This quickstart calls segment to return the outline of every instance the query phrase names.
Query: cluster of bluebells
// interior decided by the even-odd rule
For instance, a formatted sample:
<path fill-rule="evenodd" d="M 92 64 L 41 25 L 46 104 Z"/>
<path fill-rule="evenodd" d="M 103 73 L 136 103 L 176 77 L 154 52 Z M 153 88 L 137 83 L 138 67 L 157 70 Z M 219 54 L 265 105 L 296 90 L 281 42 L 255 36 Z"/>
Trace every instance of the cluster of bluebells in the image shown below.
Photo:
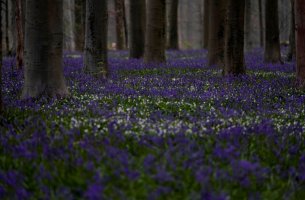
<path fill-rule="evenodd" d="M 294 63 L 288 63 L 281 65 L 267 65 L 263 63 L 260 49 L 247 54 L 246 61 L 248 74 L 243 76 L 222 78 L 220 69 L 206 66 L 206 51 L 201 50 L 193 51 L 168 51 L 166 64 L 148 65 L 139 60 L 129 60 L 127 52 L 110 52 L 111 77 L 107 80 L 101 80 L 82 73 L 82 57 L 78 54 L 66 54 L 64 61 L 64 72 L 71 96 L 64 99 L 49 99 L 45 98 L 23 100 L 19 98 L 23 83 L 23 73 L 13 70 L 14 60 L 10 58 L 4 59 L 3 78 L 4 101 L 7 109 L 0 121 L 0 199 L 173 199 L 305 199 L 305 92 L 296 89 L 294 79 Z"/>

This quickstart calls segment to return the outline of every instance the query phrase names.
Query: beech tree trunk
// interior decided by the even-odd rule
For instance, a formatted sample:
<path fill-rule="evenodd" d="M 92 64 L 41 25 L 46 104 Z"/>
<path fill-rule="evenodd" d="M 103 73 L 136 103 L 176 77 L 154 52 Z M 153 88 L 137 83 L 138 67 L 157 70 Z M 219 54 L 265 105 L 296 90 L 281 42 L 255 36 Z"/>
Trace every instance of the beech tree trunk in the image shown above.
<path fill-rule="evenodd" d="M 2 55 L 3 57 L 2 52 L 2 41 L 0 43 L 0 113 L 2 112 L 4 107 L 3 105 L 2 90 Z M 2 6 L 0 6 L 0 26 L 1 28 L 2 26 Z M 0 38 L 2 39 L 2 30 L 0 27 Z"/>
<path fill-rule="evenodd" d="M 24 52 L 24 26 L 23 22 L 24 22 L 23 16 L 24 16 L 23 12 L 24 10 L 22 0 L 16 0 L 16 23 L 17 41 L 17 46 L 16 57 L 16 61 L 17 69 L 21 70 L 23 66 Z"/>
<path fill-rule="evenodd" d="M 290 30 L 289 43 L 289 47 L 287 57 L 287 61 L 292 61 L 293 57 L 294 59 L 296 54 L 295 39 L 295 19 L 294 4 L 294 0 L 290 0 L 291 2 L 291 9 Z"/>
<path fill-rule="evenodd" d="M 107 0 L 86 0 L 86 22 L 85 45 L 84 68 L 86 73 L 88 73 L 98 77 L 107 77 L 108 73 L 107 48 L 107 39 L 108 19 L 107 4 Z"/>
<path fill-rule="evenodd" d="M 208 65 L 222 65 L 224 62 L 224 38 L 225 30 L 224 26 L 225 20 L 225 6 L 226 0 L 211 0 L 210 2 L 209 17 L 209 32 L 208 53 Z"/>
<path fill-rule="evenodd" d="M 252 29 L 251 22 L 252 24 L 252 16 L 253 4 L 253 0 L 245 0 L 245 18 L 244 22 L 245 29 L 244 27 L 245 37 L 244 36 L 245 43 L 245 50 L 248 51 L 252 49 L 254 45 L 254 43 L 253 39 L 252 34 L 251 34 L 253 30 Z"/>
<path fill-rule="evenodd" d="M 203 18 L 204 23 L 204 27 L 203 34 L 204 32 L 203 38 L 204 36 L 203 41 L 203 48 L 206 49 L 208 48 L 209 34 L 209 11 L 210 13 L 209 5 L 210 0 L 204 0 L 204 15 L 203 13 L 204 19 Z"/>
<path fill-rule="evenodd" d="M 165 62 L 166 58 L 165 57 L 165 42 L 166 34 L 165 30 L 166 22 L 166 8 L 165 4 L 166 4 L 165 0 L 149 0 L 151 1 L 147 1 L 147 17 L 146 32 L 146 36 L 145 51 L 144 60 L 146 63 L 155 62 Z"/>
<path fill-rule="evenodd" d="M 124 9 L 125 5 L 124 4 L 124 0 L 116 0 L 114 1 L 115 5 L 115 9 L 116 31 L 116 36 L 117 46 L 116 46 L 118 50 L 122 50 L 126 48 L 125 44 L 127 43 L 125 41 L 126 39 L 124 25 L 124 14 L 125 16 Z"/>
<path fill-rule="evenodd" d="M 295 0 L 295 22 L 296 26 L 295 30 L 296 38 L 296 75 L 299 86 L 303 89 L 305 89 L 305 5 L 303 0 Z"/>
<path fill-rule="evenodd" d="M 75 0 L 75 29 L 77 34 L 75 36 L 75 40 L 76 44 L 75 45 L 76 50 L 80 51 L 84 51 L 85 35 L 85 30 L 86 6 L 86 1 L 82 0 Z"/>
<path fill-rule="evenodd" d="M 9 32 L 9 1 L 7 0 L 5 2 L 5 43 L 6 51 L 6 55 L 10 56 L 11 55 L 10 48 Z M 2 1 L 1 3 L 3 3 Z"/>
<path fill-rule="evenodd" d="M 178 5 L 179 1 L 177 0 L 172 0 L 170 1 L 169 18 L 169 36 L 168 45 L 168 49 L 179 49 L 178 40 Z"/>
<path fill-rule="evenodd" d="M 279 20 L 278 13 L 278 0 L 266 0 L 266 5 L 265 7 L 266 11 L 265 22 L 266 26 L 265 31 L 265 39 L 266 37 L 265 43 L 265 47 L 264 58 L 265 62 L 270 63 L 275 63 L 282 62 L 281 59 L 280 47 L 279 32 L 279 23 L 278 18 Z"/>
<path fill-rule="evenodd" d="M 144 53 L 145 39 L 146 16 L 146 0 L 130 0 L 130 5 L 129 9 L 130 15 L 130 57 L 138 59 L 143 57 Z"/>
<path fill-rule="evenodd" d="M 263 21 L 263 17 L 262 4 L 262 0 L 258 0 L 259 14 L 259 20 L 260 36 L 260 46 L 263 47 L 264 45 L 264 32 Z"/>
<path fill-rule="evenodd" d="M 228 0 L 227 10 L 226 14 L 225 37 L 225 60 L 224 75 L 236 75 L 245 73 L 244 56 L 244 29 L 245 7 L 245 0 Z"/>
<path fill-rule="evenodd" d="M 68 51 L 75 51 L 76 47 L 75 42 L 75 1 L 73 0 L 63 0 L 63 4 L 64 14 L 63 19 L 64 17 L 64 49 Z"/>
<path fill-rule="evenodd" d="M 63 34 L 63 0 L 26 0 L 25 48 L 25 69 L 24 71 L 25 81 L 23 89 L 22 98 L 38 97 L 42 95 L 45 95 L 53 97 L 63 97 L 68 95 L 68 91 L 65 82 L 63 74 L 62 56 Z"/>

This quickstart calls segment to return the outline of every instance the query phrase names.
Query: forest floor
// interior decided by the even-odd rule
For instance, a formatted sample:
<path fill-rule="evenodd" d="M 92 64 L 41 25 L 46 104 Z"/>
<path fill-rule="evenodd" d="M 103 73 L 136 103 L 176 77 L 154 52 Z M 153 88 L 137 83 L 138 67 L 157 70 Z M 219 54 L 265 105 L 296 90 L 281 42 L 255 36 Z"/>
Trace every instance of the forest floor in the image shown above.
<path fill-rule="evenodd" d="M 146 65 L 140 60 L 129 60 L 127 51 L 109 53 L 111 76 L 109 80 L 96 79 L 82 72 L 82 56 L 78 54 L 65 54 L 64 71 L 71 97 L 59 100 L 42 98 L 38 100 L 19 100 L 23 82 L 23 73 L 13 70 L 14 60 L 10 58 L 4 59 L 3 76 L 3 92 L 6 111 L 0 120 L 0 199 L 103 199 L 293 199 L 305 199 L 305 92 L 296 89 L 294 78 L 295 67 L 293 63 L 273 65 L 264 64 L 262 60 L 262 50 L 258 49 L 246 55 L 247 75 L 223 78 L 221 74 L 221 70 L 206 66 L 206 51 L 200 50 L 167 52 L 168 64 L 156 65 Z"/>

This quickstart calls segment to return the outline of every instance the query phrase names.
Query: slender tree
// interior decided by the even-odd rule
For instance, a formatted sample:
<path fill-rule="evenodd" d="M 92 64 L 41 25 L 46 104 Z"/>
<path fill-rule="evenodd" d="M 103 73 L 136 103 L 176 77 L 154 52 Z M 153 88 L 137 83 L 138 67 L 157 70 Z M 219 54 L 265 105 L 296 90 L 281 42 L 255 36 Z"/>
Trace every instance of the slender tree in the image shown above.
<path fill-rule="evenodd" d="M 17 42 L 16 61 L 17 69 L 22 69 L 23 64 L 24 44 L 24 21 L 23 16 L 24 16 L 23 12 L 24 10 L 22 6 L 23 6 L 22 0 L 16 0 L 16 21 Z"/>
<path fill-rule="evenodd" d="M 291 61 L 295 56 L 296 55 L 295 40 L 295 19 L 294 4 L 294 0 L 290 0 L 291 4 L 291 10 L 290 27 L 289 44 L 288 54 L 287 55 L 287 61 Z"/>
<path fill-rule="evenodd" d="M 144 57 L 144 61 L 148 63 L 151 62 L 163 62 L 166 60 L 165 55 L 165 40 L 166 35 L 165 31 L 166 21 L 166 8 L 165 4 L 166 4 L 165 0 L 149 0 L 151 1 L 147 1 L 147 15 L 146 34 L 145 53 Z"/>
<path fill-rule="evenodd" d="M 116 0 L 114 1 L 115 5 L 115 11 L 116 29 L 116 33 L 117 49 L 120 50 L 124 49 L 126 48 L 125 44 L 127 43 L 125 42 L 126 38 L 124 25 L 125 9 L 124 0 Z"/>
<path fill-rule="evenodd" d="M 85 27 L 86 9 L 86 1 L 82 0 L 75 0 L 75 29 L 77 34 L 75 36 L 75 40 L 76 42 L 75 46 L 76 50 L 80 51 L 84 51 L 85 32 Z"/>
<path fill-rule="evenodd" d="M 2 91 L 2 42 L 0 42 L 0 114 L 3 110 L 4 105 L 3 107 Z M 0 26 L 1 28 L 2 26 L 2 7 L 1 3 L 2 3 L 0 0 Z M 0 27 L 0 38 L 2 39 L 2 30 Z"/>
<path fill-rule="evenodd" d="M 224 38 L 225 30 L 224 26 L 225 22 L 225 8 L 226 0 L 210 0 L 209 15 L 209 32 L 208 53 L 208 65 L 216 65 L 214 64 L 222 65 L 224 61 Z"/>
<path fill-rule="evenodd" d="M 6 54 L 8 55 L 12 54 L 10 52 L 10 47 L 9 32 L 9 1 L 7 0 L 5 2 L 5 40 Z"/>
<path fill-rule="evenodd" d="M 179 49 L 178 40 L 178 8 L 179 0 L 172 0 L 170 1 L 169 18 L 169 31 L 168 48 L 171 49 Z"/>
<path fill-rule="evenodd" d="M 144 53 L 145 37 L 145 31 L 146 23 L 145 25 L 146 19 L 146 1 L 144 0 L 130 0 L 130 5 L 129 9 L 130 15 L 130 57 L 133 58 L 138 58 L 136 59 L 143 57 Z"/>
<path fill-rule="evenodd" d="M 75 40 L 75 0 L 63 0 L 63 5 L 64 13 L 63 17 L 64 21 L 64 49 L 70 51 L 75 51 L 76 47 Z"/>
<path fill-rule="evenodd" d="M 269 62 L 273 63 L 282 62 L 281 59 L 280 48 L 279 31 L 279 27 L 278 6 L 278 0 L 267 0 L 265 1 L 266 5 L 265 7 L 266 11 L 265 22 L 266 26 L 265 31 L 265 47 L 264 58 L 265 62 Z"/>
<path fill-rule="evenodd" d="M 203 48 L 206 49 L 208 48 L 209 34 L 209 20 L 210 22 L 209 17 L 209 5 L 211 0 L 204 0 L 204 15 L 203 13 L 204 18 L 203 20 L 204 24 L 203 33 L 204 33 L 203 38 L 204 36 L 203 41 Z"/>
<path fill-rule="evenodd" d="M 295 0 L 295 19 L 296 27 L 295 31 L 296 37 L 296 75 L 298 83 L 301 88 L 305 89 L 305 5 L 303 0 Z"/>
<path fill-rule="evenodd" d="M 84 67 L 86 72 L 95 76 L 100 77 L 107 77 L 108 73 L 107 50 L 107 27 L 108 19 L 107 4 L 107 0 L 86 0 L 86 23 L 85 44 L 85 48 Z"/>
<path fill-rule="evenodd" d="M 245 0 L 228 0 L 226 16 L 225 35 L 225 56 L 224 75 L 236 75 L 240 74 L 245 73 L 244 56 L 244 30 L 245 8 Z"/>
<path fill-rule="evenodd" d="M 244 24 L 245 28 L 244 29 L 245 35 L 244 40 L 245 46 L 245 50 L 248 51 L 252 49 L 254 44 L 252 35 L 251 33 L 253 32 L 251 24 L 252 22 L 253 2 L 254 4 L 253 0 L 245 0 L 245 17 Z"/>
<path fill-rule="evenodd" d="M 63 97 L 69 94 L 65 82 L 63 74 L 62 55 L 63 31 L 63 0 L 26 0 L 25 48 L 25 67 L 24 71 L 25 77 L 25 81 L 23 89 L 22 98 L 37 97 L 44 95 L 55 97 Z"/>
<path fill-rule="evenodd" d="M 260 46 L 263 47 L 264 45 L 264 36 L 263 21 L 263 17 L 262 4 L 262 0 L 258 0 L 259 16 L 259 22 L 260 38 Z"/>

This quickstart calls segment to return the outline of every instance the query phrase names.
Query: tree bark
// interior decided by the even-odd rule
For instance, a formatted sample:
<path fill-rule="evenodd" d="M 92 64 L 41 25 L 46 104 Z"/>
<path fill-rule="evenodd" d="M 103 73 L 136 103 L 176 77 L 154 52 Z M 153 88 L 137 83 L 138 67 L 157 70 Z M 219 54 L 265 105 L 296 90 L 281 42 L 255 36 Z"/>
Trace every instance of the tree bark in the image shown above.
<path fill-rule="evenodd" d="M 107 10 L 107 0 L 86 0 L 86 23 L 85 44 L 85 48 L 84 67 L 86 72 L 95 76 L 100 77 L 104 77 L 104 78 L 108 76 L 107 46 L 108 13 Z"/>
<path fill-rule="evenodd" d="M 73 0 L 63 0 L 64 18 L 64 49 L 71 52 L 71 51 L 75 51 L 76 47 L 75 46 L 75 1 Z"/>
<path fill-rule="evenodd" d="M 9 41 L 11 41 L 10 44 L 9 49 L 9 53 L 11 56 L 15 56 L 16 54 L 16 40 L 17 36 L 16 31 L 16 22 L 15 17 L 16 9 L 15 0 L 14 1 L 10 0 L 9 3 Z"/>
<path fill-rule="evenodd" d="M 290 0 L 291 2 L 291 15 L 290 30 L 289 43 L 289 47 L 287 57 L 287 61 L 292 61 L 293 57 L 294 59 L 296 54 L 295 39 L 295 19 L 294 4 L 294 0 Z"/>
<path fill-rule="evenodd" d="M 16 61 L 17 69 L 21 70 L 23 66 L 24 50 L 24 26 L 23 21 L 24 23 L 23 15 L 24 17 L 23 13 L 22 0 L 16 0 L 16 23 L 17 41 L 17 46 L 16 57 Z"/>
<path fill-rule="evenodd" d="M 129 9 L 130 15 L 130 58 L 134 58 L 138 59 L 143 57 L 144 53 L 145 37 L 146 17 L 146 1 L 144 0 L 130 0 L 130 11 Z"/>
<path fill-rule="evenodd" d="M 124 4 L 124 0 L 115 0 L 115 10 L 116 28 L 116 34 L 117 48 L 118 50 L 122 50 L 126 48 L 125 43 L 126 45 L 125 41 L 126 35 L 125 37 L 124 22 L 124 14 L 125 16 L 124 9 L 125 5 Z"/>
<path fill-rule="evenodd" d="M 263 17 L 262 4 L 262 0 L 258 0 L 259 12 L 259 21 L 260 37 L 260 46 L 263 47 L 264 45 L 264 32 L 263 21 Z"/>
<path fill-rule="evenodd" d="M 76 50 L 80 51 L 84 51 L 85 34 L 85 30 L 86 6 L 86 1 L 82 0 L 75 0 L 75 29 L 77 34 L 75 36 L 75 46 Z"/>
<path fill-rule="evenodd" d="M 281 57 L 280 49 L 279 30 L 279 23 L 278 18 L 279 20 L 278 13 L 278 0 L 266 0 L 266 7 L 265 5 L 266 11 L 265 22 L 266 26 L 265 31 L 265 38 L 266 38 L 264 58 L 265 62 L 270 63 L 276 63 L 281 62 L 282 64 Z"/>
<path fill-rule="evenodd" d="M 146 38 L 145 51 L 144 60 L 146 63 L 157 62 L 165 62 L 166 58 L 165 57 L 165 42 L 166 34 L 165 30 L 166 22 L 166 8 L 165 4 L 166 4 L 165 0 L 155 0 L 151 1 L 147 1 L 147 15 L 146 34 Z"/>
<path fill-rule="evenodd" d="M 7 0 L 5 2 L 5 41 L 6 51 L 6 55 L 10 56 L 11 55 L 10 51 L 10 47 L 9 32 L 9 1 Z"/>
<path fill-rule="evenodd" d="M 3 104 L 2 91 L 2 29 L 0 28 L 0 36 L 1 40 L 0 45 L 0 112 L 1 114 L 4 108 Z M 1 28 L 2 26 L 2 6 L 0 6 L 0 26 Z"/>
<path fill-rule="evenodd" d="M 204 28 L 203 32 L 204 32 L 203 44 L 203 48 L 206 49 L 208 48 L 209 34 L 209 11 L 210 13 L 209 5 L 210 0 L 204 0 Z"/>
<path fill-rule="evenodd" d="M 224 75 L 236 75 L 245 73 L 244 56 L 244 29 L 245 7 L 245 0 L 228 0 L 225 31 L 225 56 Z"/>
<path fill-rule="evenodd" d="M 303 89 L 305 89 L 305 5 L 303 1 L 304 0 L 295 0 L 295 22 L 296 26 L 295 30 L 296 38 L 296 75 L 299 86 Z"/>
<path fill-rule="evenodd" d="M 170 4 L 169 15 L 169 34 L 168 49 L 179 49 L 178 40 L 178 6 L 179 0 L 171 0 Z"/>
<path fill-rule="evenodd" d="M 209 32 L 208 53 L 208 65 L 222 65 L 224 62 L 224 34 L 225 30 L 224 26 L 225 20 L 225 6 L 226 0 L 211 0 L 210 2 L 209 17 Z"/>
<path fill-rule="evenodd" d="M 26 6 L 25 43 L 25 68 L 24 72 L 25 76 L 25 81 L 23 89 L 22 98 L 35 98 L 44 95 L 52 97 L 63 97 L 68 95 L 68 91 L 64 80 L 62 60 L 63 30 L 63 0 L 26 0 Z"/>
<path fill-rule="evenodd" d="M 244 30 L 245 34 L 245 38 L 244 36 L 245 42 L 245 50 L 248 51 L 252 49 L 254 44 L 252 36 L 252 34 L 251 34 L 253 30 L 251 30 L 252 26 L 251 27 L 252 19 L 252 12 L 253 8 L 252 1 L 254 0 L 245 0 L 245 18 L 244 22 L 245 22 L 244 26 L 245 26 Z"/>

